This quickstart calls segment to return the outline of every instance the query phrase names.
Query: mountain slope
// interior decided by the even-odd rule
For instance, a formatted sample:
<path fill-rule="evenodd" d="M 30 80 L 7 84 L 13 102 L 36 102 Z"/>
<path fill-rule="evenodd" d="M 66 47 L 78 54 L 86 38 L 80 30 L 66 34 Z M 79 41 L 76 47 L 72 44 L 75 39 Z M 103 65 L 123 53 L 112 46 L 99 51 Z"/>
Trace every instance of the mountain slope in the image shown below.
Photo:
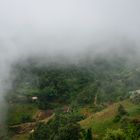
<path fill-rule="evenodd" d="M 128 100 L 125 100 L 117 103 L 115 103 L 109 106 L 105 109 L 100 112 L 98 112 L 92 115 L 86 119 L 81 121 L 80 123 L 83 128 L 92 128 L 93 134 L 98 135 L 96 136 L 102 137 L 106 132 L 106 130 L 110 128 L 115 129 L 119 128 L 121 124 L 120 122 L 116 123 L 112 121 L 117 113 L 118 106 L 121 104 L 125 107 L 126 110 L 129 114 L 128 118 L 131 119 L 133 119 L 140 118 L 140 105 L 136 105 L 132 103 Z"/>

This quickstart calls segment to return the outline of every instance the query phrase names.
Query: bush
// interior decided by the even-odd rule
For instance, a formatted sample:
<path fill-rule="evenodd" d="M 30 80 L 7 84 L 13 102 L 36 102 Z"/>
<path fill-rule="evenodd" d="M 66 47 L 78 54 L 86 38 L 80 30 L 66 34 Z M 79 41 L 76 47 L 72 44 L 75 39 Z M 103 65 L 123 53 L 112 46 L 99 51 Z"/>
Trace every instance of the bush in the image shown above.
<path fill-rule="evenodd" d="M 127 116 L 128 114 L 128 113 L 122 105 L 120 104 L 118 108 L 118 110 L 117 114 L 114 119 L 113 121 L 115 122 L 119 122 L 123 116 Z"/>
<path fill-rule="evenodd" d="M 126 140 L 126 136 L 123 130 L 124 129 L 113 130 L 109 129 L 106 134 L 104 138 L 102 139 L 105 140 Z"/>
<path fill-rule="evenodd" d="M 127 136 L 127 140 L 139 140 L 140 138 L 140 129 L 136 126 L 133 124 L 128 124 L 126 131 L 125 129 Z"/>
<path fill-rule="evenodd" d="M 57 134 L 54 138 L 54 140 L 78 140 L 82 137 L 81 132 L 81 128 L 79 124 L 75 123 L 71 123 L 66 125 L 65 126 L 60 128 L 58 132 L 58 136 Z"/>
<path fill-rule="evenodd" d="M 92 133 L 92 131 L 90 127 L 89 130 L 88 128 L 85 134 L 85 138 L 83 139 L 88 140 L 93 140 Z"/>
<path fill-rule="evenodd" d="M 49 133 L 47 125 L 43 123 L 39 123 L 36 128 L 34 132 L 30 135 L 29 140 L 45 140 L 49 138 L 48 134 L 49 136 Z"/>
<path fill-rule="evenodd" d="M 60 114 L 62 115 L 57 115 L 53 118 L 46 124 L 44 123 L 40 123 L 38 124 L 36 129 L 35 130 L 30 136 L 30 140 L 72 140 L 70 139 L 74 140 L 78 140 L 82 137 L 81 130 L 82 130 L 81 127 L 72 116 L 67 116 L 69 115 Z"/>
<path fill-rule="evenodd" d="M 32 116 L 29 114 L 23 114 L 22 118 L 21 116 L 21 121 L 22 123 L 31 122 L 32 120 Z"/>

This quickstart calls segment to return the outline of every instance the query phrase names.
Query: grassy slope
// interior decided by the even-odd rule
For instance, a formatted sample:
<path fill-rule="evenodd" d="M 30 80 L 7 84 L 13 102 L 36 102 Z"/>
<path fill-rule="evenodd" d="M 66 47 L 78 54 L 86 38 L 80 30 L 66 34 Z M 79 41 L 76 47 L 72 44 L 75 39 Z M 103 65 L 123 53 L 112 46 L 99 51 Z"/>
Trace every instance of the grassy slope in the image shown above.
<path fill-rule="evenodd" d="M 114 116 L 116 115 L 117 109 L 120 103 L 121 104 L 122 104 L 128 112 L 129 113 L 129 117 L 133 118 L 133 117 L 135 118 L 140 117 L 140 107 L 139 105 L 135 105 L 130 102 L 129 100 L 127 100 L 117 103 L 113 103 L 115 104 L 111 105 L 107 108 L 100 112 L 98 112 L 92 115 L 86 119 L 80 122 L 80 124 L 81 124 L 83 128 L 87 128 L 91 127 L 93 132 L 97 135 L 102 137 L 106 131 L 108 129 L 106 128 L 110 128 L 117 129 L 120 125 L 120 123 L 114 123 L 113 120 Z"/>
<path fill-rule="evenodd" d="M 8 119 L 8 124 L 10 125 L 14 125 L 22 123 L 21 121 L 23 116 L 26 115 L 31 116 L 32 119 L 32 116 L 36 113 L 38 109 L 37 109 L 36 105 L 32 104 L 27 103 L 29 104 L 17 104 L 19 103 L 12 105 L 11 106 L 9 110 Z"/>
<path fill-rule="evenodd" d="M 13 138 L 12 136 L 10 140 L 28 140 L 29 138 L 30 132 L 27 133 L 14 135 Z M 46 123 L 51 119 L 52 119 L 53 116 L 54 118 L 54 114 L 49 117 L 45 119 L 40 121 L 41 122 L 45 122 Z M 18 124 L 22 126 L 23 125 L 24 125 L 24 123 L 22 124 Z M 34 123 L 34 122 L 33 121 L 33 123 Z"/>
<path fill-rule="evenodd" d="M 103 136 L 106 131 L 107 128 L 111 128 L 116 129 L 120 126 L 120 123 L 115 123 L 112 121 L 115 115 L 116 115 L 117 109 L 120 103 L 121 104 L 122 104 L 128 112 L 129 113 L 129 117 L 134 118 L 139 118 L 140 116 L 140 105 L 136 105 L 132 103 L 128 100 L 126 100 L 121 102 L 115 103 L 111 105 L 107 108 L 100 112 L 98 112 L 89 116 L 88 118 L 80 122 L 80 123 L 83 128 L 87 128 L 91 127 L 95 137 L 95 135 L 100 136 L 101 137 L 98 137 L 99 139 Z M 16 135 L 11 139 L 14 140 L 28 140 L 28 138 L 29 134 L 22 134 L 20 135 Z"/>

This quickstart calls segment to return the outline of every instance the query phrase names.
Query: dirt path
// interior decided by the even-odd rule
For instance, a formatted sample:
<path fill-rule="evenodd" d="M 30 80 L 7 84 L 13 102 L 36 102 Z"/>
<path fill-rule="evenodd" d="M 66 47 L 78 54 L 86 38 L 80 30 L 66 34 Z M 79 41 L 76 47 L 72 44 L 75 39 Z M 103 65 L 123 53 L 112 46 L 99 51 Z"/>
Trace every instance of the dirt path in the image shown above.
<path fill-rule="evenodd" d="M 36 126 L 39 122 L 43 122 L 47 123 L 49 120 L 53 118 L 55 114 L 52 114 L 52 115 L 42 120 L 41 120 L 34 122 L 22 123 L 22 124 L 10 126 L 9 128 L 18 134 L 23 134 L 24 133 L 31 132 Z"/>

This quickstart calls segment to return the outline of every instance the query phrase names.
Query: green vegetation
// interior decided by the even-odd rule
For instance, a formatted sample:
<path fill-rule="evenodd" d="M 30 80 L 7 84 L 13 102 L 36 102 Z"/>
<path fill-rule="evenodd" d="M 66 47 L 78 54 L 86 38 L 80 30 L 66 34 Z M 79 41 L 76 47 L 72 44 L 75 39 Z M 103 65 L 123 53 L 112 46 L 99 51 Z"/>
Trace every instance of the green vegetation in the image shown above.
<path fill-rule="evenodd" d="M 92 115 L 86 119 L 80 122 L 81 126 L 84 128 L 92 128 L 92 132 L 98 136 L 97 140 L 98 139 L 102 139 L 102 138 L 105 134 L 107 129 L 116 130 L 125 126 L 129 125 L 131 121 L 132 120 L 140 117 L 140 110 L 137 109 L 140 107 L 140 106 L 134 104 L 128 100 L 124 100 L 126 101 L 122 101 L 109 106 L 109 107 L 100 112 L 98 112 L 93 115 Z M 118 112 L 119 109 L 120 111 L 120 107 L 122 110 L 126 110 L 129 115 L 130 116 L 122 116 L 121 120 L 116 122 L 114 122 L 114 118 L 117 116 Z M 135 112 L 134 114 L 132 113 L 133 111 Z M 121 108 L 120 105 L 120 103 L 121 104 Z M 138 124 L 140 127 L 139 123 Z M 124 123 L 126 124 L 123 124 Z"/>
<path fill-rule="evenodd" d="M 117 129 L 119 130 L 108 130 L 104 138 L 102 139 L 105 140 L 125 140 L 126 138 L 124 131 L 121 129 Z"/>
<path fill-rule="evenodd" d="M 128 93 L 132 90 L 139 89 L 140 85 L 139 78 L 140 78 L 140 74 L 138 70 L 137 66 L 133 67 L 128 65 L 125 60 L 119 59 L 113 59 L 112 60 L 98 58 L 93 61 L 91 60 L 87 63 L 82 62 L 76 65 L 72 64 L 67 65 L 57 64 L 52 64 L 45 66 L 38 66 L 35 62 L 29 61 L 27 66 L 27 63 L 17 64 L 13 72 L 17 74 L 14 80 L 13 85 L 13 90 L 11 96 L 7 99 L 14 102 L 30 102 L 32 96 L 38 96 L 38 102 L 36 103 L 40 109 L 44 109 L 53 108 L 54 103 L 67 104 L 72 104 L 74 103 L 79 106 L 84 106 L 88 104 L 99 104 L 104 107 L 104 103 L 109 103 L 117 101 L 122 100 L 128 97 Z"/>
<path fill-rule="evenodd" d="M 87 140 L 93 140 L 92 132 L 91 128 L 88 128 L 85 134 L 84 139 Z"/>
<path fill-rule="evenodd" d="M 30 140 L 53 140 L 51 139 L 56 140 L 69 140 L 73 139 L 74 140 L 80 140 L 78 139 L 82 138 L 81 129 L 80 125 L 76 123 L 75 119 L 71 115 L 67 115 L 61 114 L 62 115 L 57 115 L 46 124 L 44 123 L 40 123 L 38 124 L 36 129 L 35 130 L 30 136 Z"/>
<path fill-rule="evenodd" d="M 46 65 L 40 65 L 32 60 L 25 62 L 16 64 L 13 71 L 16 75 L 13 80 L 12 88 L 6 99 L 9 105 L 9 109 L 7 121 L 8 128 L 13 128 L 16 124 L 17 130 L 19 125 L 20 129 L 24 126 L 23 124 L 28 122 L 32 127 L 27 127 L 27 131 L 25 128 L 25 135 L 21 133 L 18 137 L 15 133 L 9 133 L 10 137 L 12 135 L 14 140 L 23 135 L 20 139 L 41 140 L 45 139 L 52 140 L 90 140 L 95 139 L 99 140 L 104 139 L 112 140 L 123 139 L 129 140 L 139 138 L 139 134 L 138 130 L 139 126 L 140 108 L 139 101 L 139 93 L 132 97 L 132 96 L 130 91 L 134 91 L 140 88 L 140 70 L 139 66 L 131 64 L 131 67 L 124 58 L 114 58 L 110 59 L 98 58 L 94 60 L 82 61 L 77 64 L 57 64 L 53 63 Z M 136 123 L 132 123 L 135 119 Z M 32 97 L 36 98 L 34 101 Z M 124 128 L 125 125 L 128 128 Z M 47 118 L 51 117 L 51 119 Z"/>
<path fill-rule="evenodd" d="M 118 108 L 117 114 L 114 119 L 114 122 L 117 122 L 121 120 L 122 118 L 123 117 L 130 114 L 128 114 L 128 113 L 121 104 L 120 104 Z"/>
<path fill-rule="evenodd" d="M 18 104 L 20 103 L 9 106 L 9 114 L 7 120 L 8 125 L 14 125 L 22 123 L 29 122 L 33 121 L 33 117 L 37 110 L 36 105 L 28 104 Z"/>
<path fill-rule="evenodd" d="M 126 125 L 123 129 L 111 130 L 112 129 L 107 130 L 107 134 L 106 132 L 104 139 L 103 137 L 103 140 L 139 140 L 140 136 L 140 131 L 139 133 L 140 126 L 136 124 L 131 122 L 132 123 L 128 123 L 128 122 L 124 125 Z"/>

